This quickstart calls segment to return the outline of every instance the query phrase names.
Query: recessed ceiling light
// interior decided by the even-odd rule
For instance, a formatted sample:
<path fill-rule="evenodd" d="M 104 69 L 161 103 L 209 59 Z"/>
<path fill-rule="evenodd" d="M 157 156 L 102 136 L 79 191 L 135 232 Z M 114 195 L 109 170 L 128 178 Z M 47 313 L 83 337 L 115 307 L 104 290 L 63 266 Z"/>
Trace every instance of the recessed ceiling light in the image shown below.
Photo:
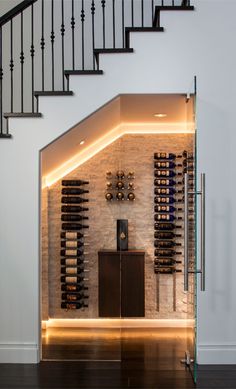
<path fill-rule="evenodd" d="M 82 142 L 81 140 L 79 144 L 82 145 L 85 143 L 85 140 L 82 140 Z"/>
<path fill-rule="evenodd" d="M 167 114 L 163 113 L 156 113 L 155 112 L 154 117 L 163 118 L 167 116 Z"/>

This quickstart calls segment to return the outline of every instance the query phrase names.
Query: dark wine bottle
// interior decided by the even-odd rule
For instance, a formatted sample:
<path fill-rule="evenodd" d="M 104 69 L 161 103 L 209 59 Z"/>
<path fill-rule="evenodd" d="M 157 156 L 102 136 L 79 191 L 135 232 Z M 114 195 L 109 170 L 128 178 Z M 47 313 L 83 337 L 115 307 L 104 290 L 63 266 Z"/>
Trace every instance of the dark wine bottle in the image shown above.
<path fill-rule="evenodd" d="M 135 178 L 134 173 L 133 171 L 129 171 L 127 177 L 127 179 L 134 179 Z"/>
<path fill-rule="evenodd" d="M 124 189 L 125 185 L 124 187 L 124 182 L 122 181 L 117 181 L 116 186 L 116 188 L 120 190 Z"/>
<path fill-rule="evenodd" d="M 82 294 L 84 293 L 62 293 L 62 297 L 61 295 L 62 300 L 73 301 L 78 301 L 89 298 L 89 296 L 87 295 Z"/>
<path fill-rule="evenodd" d="M 182 154 L 183 158 L 184 158 L 188 160 L 192 160 L 194 158 L 194 154 L 190 152 L 185 151 L 184 150 Z"/>
<path fill-rule="evenodd" d="M 107 201 L 111 201 L 113 198 L 113 194 L 109 192 L 105 194 L 105 197 Z"/>
<path fill-rule="evenodd" d="M 173 206 L 165 205 L 155 205 L 154 209 L 156 213 L 157 212 L 170 213 L 182 211 L 184 210 L 181 208 L 177 208 Z"/>
<path fill-rule="evenodd" d="M 71 310 L 84 308 L 89 306 L 85 304 L 80 302 L 72 303 L 64 302 L 62 303 L 61 304 L 61 308 L 64 309 Z"/>
<path fill-rule="evenodd" d="M 154 181 L 154 185 L 158 186 L 162 186 L 166 187 L 173 186 L 179 184 L 179 182 L 174 181 L 176 180 L 170 179 L 155 179 Z"/>
<path fill-rule="evenodd" d="M 73 284 L 62 284 L 61 286 L 61 290 L 64 291 L 74 292 L 78 292 L 86 290 L 88 290 L 88 287 L 83 286 L 85 285 Z"/>
<path fill-rule="evenodd" d="M 154 238 L 157 239 L 173 239 L 177 237 L 182 237 L 182 235 L 180 234 L 176 234 L 171 231 L 163 232 L 155 231 L 154 234 Z"/>
<path fill-rule="evenodd" d="M 160 257 L 170 257 L 176 255 L 180 255 L 183 253 L 181 252 L 176 252 L 175 250 L 171 249 L 155 249 L 155 256 Z"/>
<path fill-rule="evenodd" d="M 176 189 L 174 188 L 168 187 L 170 188 L 159 188 L 155 187 L 154 190 L 154 194 L 157 195 L 172 195 L 176 193 L 180 193 L 180 191 L 176 191 Z M 181 192 L 182 194 L 182 191 Z"/>
<path fill-rule="evenodd" d="M 108 189 L 112 189 L 112 181 L 111 183 L 110 181 L 106 183 L 107 190 Z"/>
<path fill-rule="evenodd" d="M 154 224 L 154 228 L 155 230 L 164 231 L 172 231 L 176 229 L 182 228 L 182 226 L 174 224 L 175 223 L 169 223 L 157 222 Z"/>
<path fill-rule="evenodd" d="M 129 182 L 127 188 L 129 190 L 134 190 L 135 188 L 134 187 L 134 183 L 133 182 Z"/>
<path fill-rule="evenodd" d="M 154 159 L 159 160 L 174 160 L 179 157 L 181 157 L 176 155 L 177 154 L 169 153 L 162 152 L 160 153 L 154 153 Z"/>
<path fill-rule="evenodd" d="M 61 198 L 61 202 L 67 204 L 77 204 L 87 202 L 90 200 L 79 197 L 69 196 L 64 196 Z"/>
<path fill-rule="evenodd" d="M 87 263 L 89 262 L 82 259 L 76 258 L 62 258 L 61 261 L 61 265 L 68 266 L 77 266 L 82 265 L 86 263 Z"/>
<path fill-rule="evenodd" d="M 154 202 L 158 204 L 174 204 L 176 201 L 177 200 L 173 197 L 166 197 L 156 196 L 158 197 L 154 197 Z"/>
<path fill-rule="evenodd" d="M 154 272 L 157 274 L 173 274 L 177 272 L 181 272 L 181 270 L 177 269 L 173 266 L 173 267 L 171 266 L 167 267 L 159 266 L 161 267 L 157 266 L 154 266 Z"/>
<path fill-rule="evenodd" d="M 79 188 L 71 187 L 73 188 L 67 187 L 69 188 L 62 188 L 61 193 L 65 195 L 79 195 L 87 193 L 90 193 L 88 192 L 90 191 Z"/>
<path fill-rule="evenodd" d="M 89 184 L 89 182 L 88 181 L 78 180 L 62 180 L 62 186 L 79 186 L 87 184 Z"/>
<path fill-rule="evenodd" d="M 64 239 L 73 240 L 80 239 L 84 237 L 84 234 L 83 234 L 79 232 L 61 232 L 61 238 Z"/>
<path fill-rule="evenodd" d="M 172 258 L 155 258 L 154 260 L 154 264 L 158 266 L 174 266 L 172 265 L 183 263 L 180 261 L 178 261 Z"/>
<path fill-rule="evenodd" d="M 120 200 L 124 200 L 124 193 L 119 191 L 120 192 L 117 192 L 116 196 L 117 200 L 122 201 Z"/>
<path fill-rule="evenodd" d="M 85 228 L 89 228 L 89 226 L 88 225 L 84 225 L 79 223 L 62 223 L 62 230 L 69 230 L 67 231 L 80 230 Z"/>
<path fill-rule="evenodd" d="M 76 240 L 64 240 L 66 241 L 61 241 L 61 247 L 68 248 L 70 249 L 71 248 L 73 249 L 83 247 L 85 244 L 83 242 Z"/>
<path fill-rule="evenodd" d="M 183 160 L 183 166 L 189 168 L 190 169 L 194 169 L 194 162 L 193 161 Z"/>
<path fill-rule="evenodd" d="M 84 254 L 85 253 L 81 250 L 73 249 L 62 249 L 60 253 L 62 257 L 63 256 L 80 256 Z"/>
<path fill-rule="evenodd" d="M 132 201 L 136 200 L 135 199 L 135 194 L 131 192 L 129 194 L 128 192 L 127 199 L 127 200 Z"/>
<path fill-rule="evenodd" d="M 180 164 L 176 164 L 175 162 L 171 161 L 155 161 L 154 164 L 154 168 L 158 169 L 162 168 L 160 169 L 173 169 L 177 167 L 182 167 L 182 165 Z"/>
<path fill-rule="evenodd" d="M 90 271 L 88 270 L 83 269 L 85 268 L 75 267 L 61 267 L 61 274 L 71 275 L 75 275 L 84 273 Z"/>
<path fill-rule="evenodd" d="M 154 220 L 157 221 L 170 221 L 179 220 L 183 220 L 183 218 L 181 217 L 176 217 L 175 215 L 164 213 L 166 214 L 155 214 L 154 216 Z"/>
<path fill-rule="evenodd" d="M 67 206 L 63 205 L 61 208 L 61 212 L 72 213 L 82 212 L 87 211 L 90 209 L 88 208 L 87 208 L 79 206 Z"/>
<path fill-rule="evenodd" d="M 160 178 L 173 177 L 178 176 L 182 176 L 182 173 L 179 173 L 172 170 L 154 170 L 154 173 L 155 177 Z"/>
<path fill-rule="evenodd" d="M 177 242 L 170 240 L 172 241 L 164 240 L 165 241 L 159 240 L 155 240 L 154 242 L 154 246 L 158 248 L 172 248 L 176 246 L 181 246 L 181 243 L 175 243 Z"/>
<path fill-rule="evenodd" d="M 117 178 L 122 179 L 125 177 L 124 171 L 120 170 L 118 172 L 117 170 L 116 176 Z"/>
<path fill-rule="evenodd" d="M 75 221 L 88 220 L 89 218 L 85 216 L 83 216 L 79 214 L 62 214 L 61 216 L 61 220 L 64 221 Z"/>
<path fill-rule="evenodd" d="M 84 277 L 80 276 L 61 276 L 61 282 L 66 283 L 70 283 L 74 284 L 79 283 L 83 281 L 87 281 L 88 279 Z"/>

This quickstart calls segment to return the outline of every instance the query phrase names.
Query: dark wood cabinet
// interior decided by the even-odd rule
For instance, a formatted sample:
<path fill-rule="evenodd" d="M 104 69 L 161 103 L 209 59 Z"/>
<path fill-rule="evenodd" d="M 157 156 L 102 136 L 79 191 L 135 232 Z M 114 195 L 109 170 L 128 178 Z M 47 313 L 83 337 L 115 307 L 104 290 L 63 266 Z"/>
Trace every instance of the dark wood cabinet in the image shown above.
<path fill-rule="evenodd" d="M 121 252 L 107 250 L 98 252 L 99 262 L 99 317 L 145 317 L 144 281 L 144 264 L 145 252 L 140 250 L 120 251 Z"/>

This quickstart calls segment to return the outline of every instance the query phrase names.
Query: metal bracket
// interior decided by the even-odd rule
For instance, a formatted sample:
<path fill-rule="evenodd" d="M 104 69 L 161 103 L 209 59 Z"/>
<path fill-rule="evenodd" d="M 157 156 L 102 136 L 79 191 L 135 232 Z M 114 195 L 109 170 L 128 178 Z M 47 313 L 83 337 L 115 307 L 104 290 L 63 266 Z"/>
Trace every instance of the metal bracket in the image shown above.
<path fill-rule="evenodd" d="M 189 351 L 185 351 L 185 358 L 181 360 L 180 359 L 180 363 L 185 365 L 186 367 L 190 367 L 193 362 L 194 364 L 194 359 L 191 358 L 190 353 Z"/>

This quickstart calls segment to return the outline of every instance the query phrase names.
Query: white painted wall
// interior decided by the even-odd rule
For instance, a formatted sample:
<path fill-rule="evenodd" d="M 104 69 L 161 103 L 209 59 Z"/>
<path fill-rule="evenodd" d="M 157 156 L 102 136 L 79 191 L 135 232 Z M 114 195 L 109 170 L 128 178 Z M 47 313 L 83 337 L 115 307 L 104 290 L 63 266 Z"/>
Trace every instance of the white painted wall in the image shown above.
<path fill-rule="evenodd" d="M 162 23 L 166 29 L 164 34 L 148 33 L 137 33 L 132 36 L 131 43 L 135 50 L 134 54 L 102 55 L 100 63 L 106 75 L 91 77 L 87 76 L 71 78 L 71 87 L 75 92 L 75 97 L 41 98 L 40 109 L 44 114 L 43 119 L 25 119 L 11 120 L 10 127 L 14 139 L 0 142 L 1 187 L 0 196 L 0 239 L 1 243 L 0 258 L 1 273 L 0 278 L 0 362 L 37 362 L 39 357 L 38 351 L 39 337 L 39 150 L 48 143 L 110 99 L 120 93 L 173 93 L 186 92 L 195 74 L 198 79 L 198 168 L 207 174 L 206 226 L 207 230 L 207 244 L 206 248 L 207 268 L 206 293 L 199 293 L 198 326 L 198 363 L 236 363 L 236 285 L 235 281 L 236 267 L 235 255 L 236 215 L 235 195 L 236 137 L 235 127 L 236 55 L 234 50 L 236 33 L 235 17 L 236 13 L 236 0 L 202 0 L 196 2 L 196 12 L 166 13 L 162 16 Z"/>

